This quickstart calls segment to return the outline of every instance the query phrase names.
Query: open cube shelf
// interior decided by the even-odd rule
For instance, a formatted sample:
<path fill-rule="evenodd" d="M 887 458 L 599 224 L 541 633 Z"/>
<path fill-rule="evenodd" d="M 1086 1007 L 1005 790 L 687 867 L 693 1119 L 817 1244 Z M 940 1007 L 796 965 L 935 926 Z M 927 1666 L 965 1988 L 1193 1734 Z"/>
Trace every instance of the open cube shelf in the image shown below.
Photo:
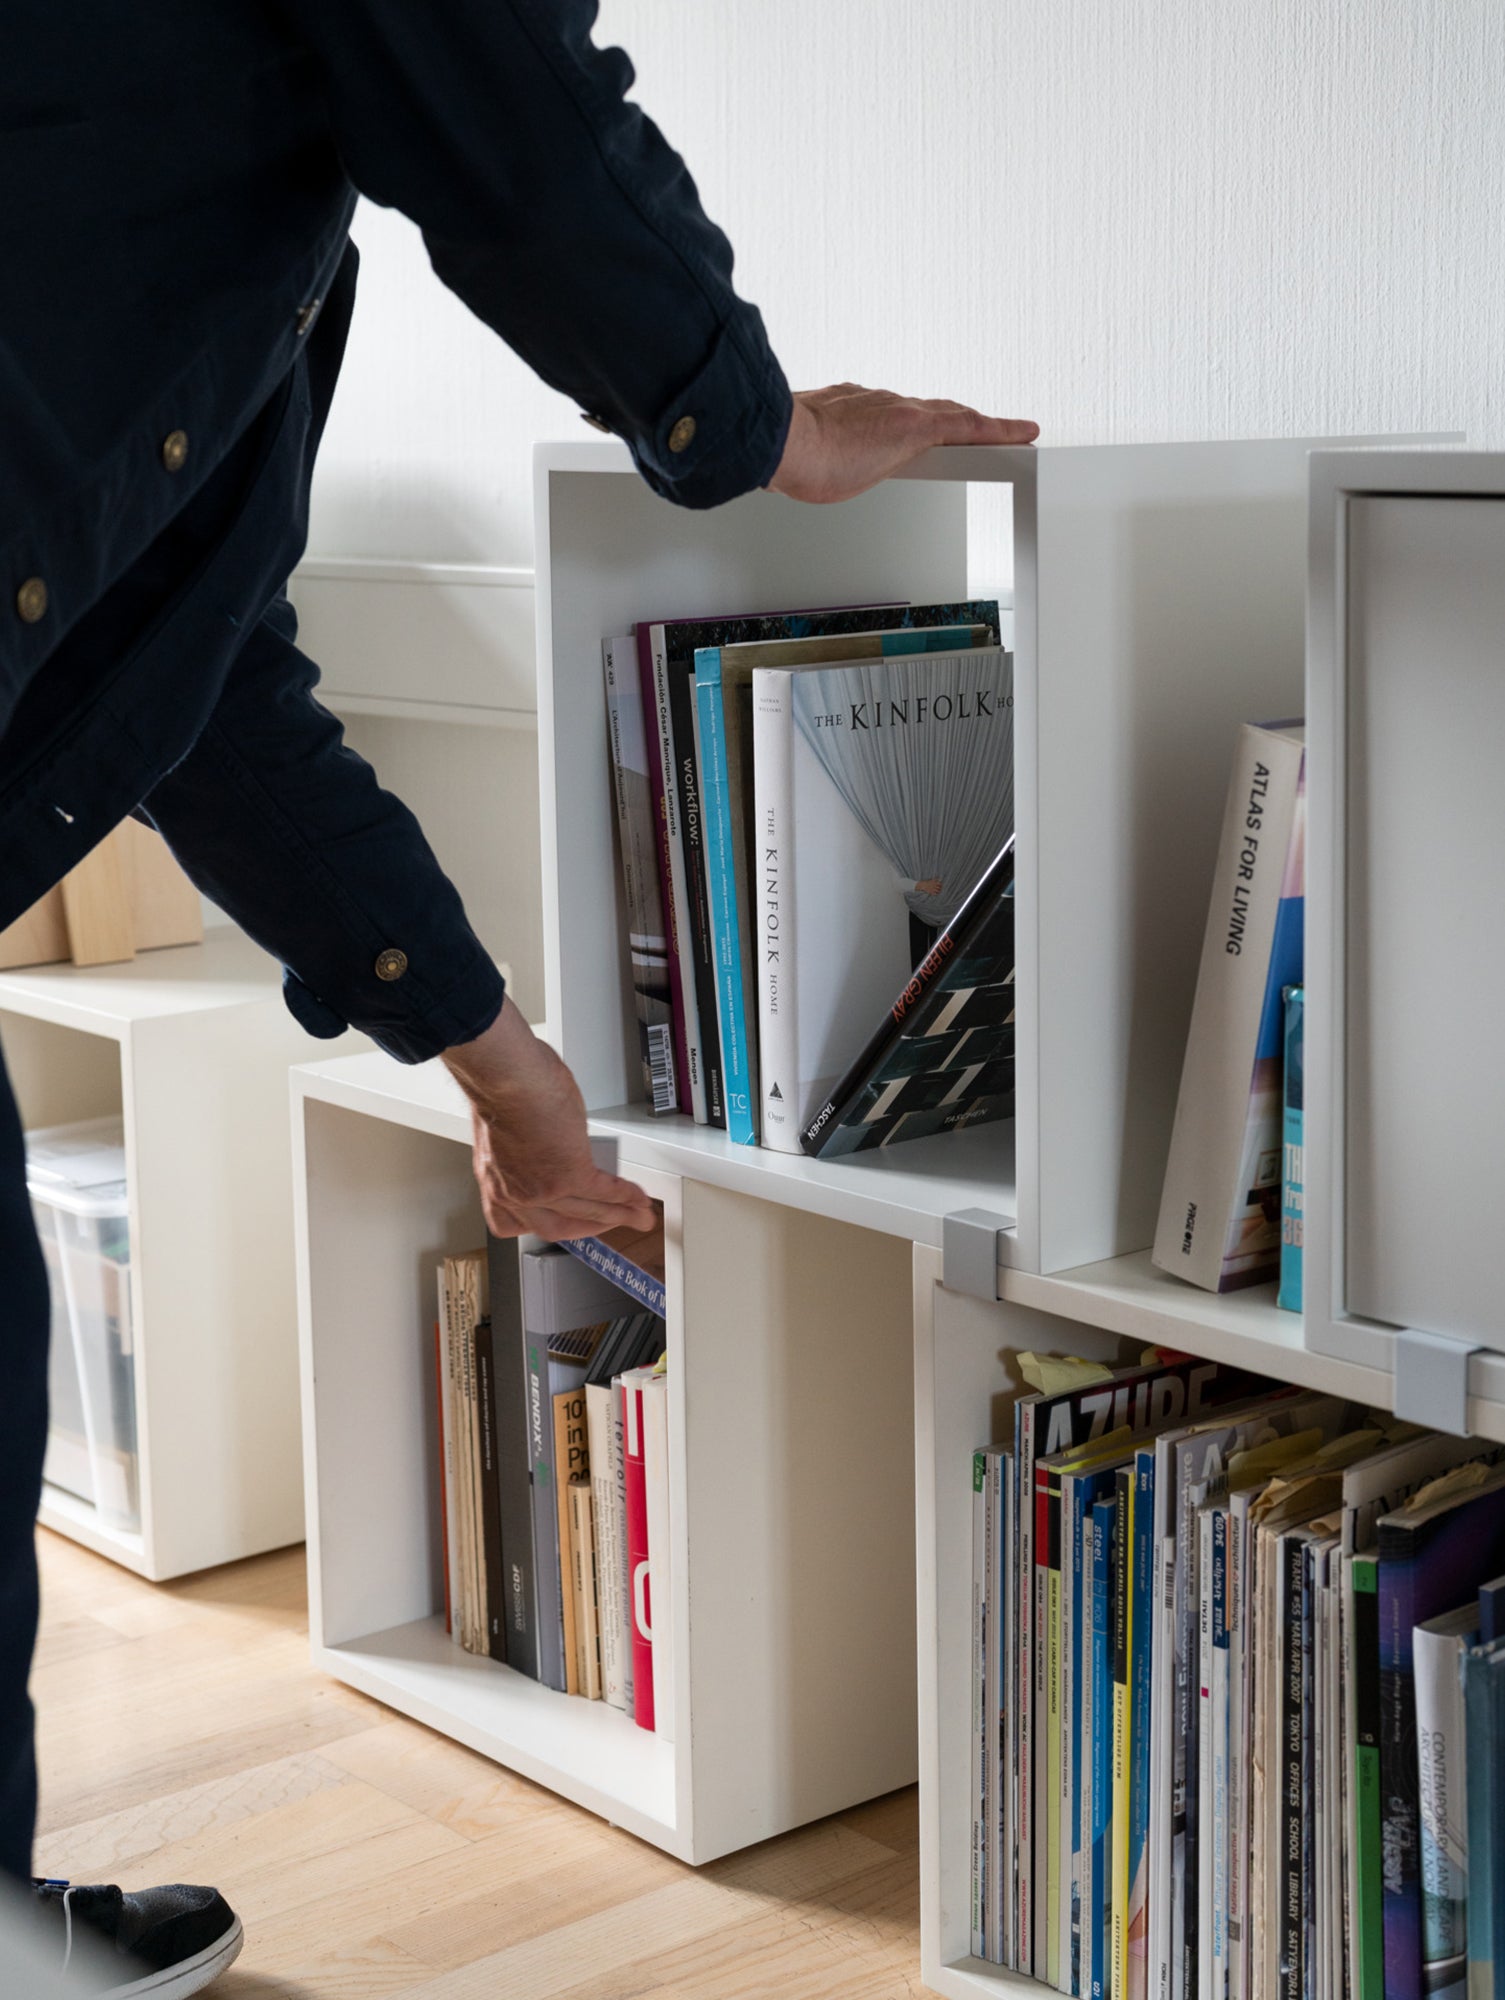
<path fill-rule="evenodd" d="M 1242 719 L 1301 712 L 1307 444 L 1275 442 L 1054 449 L 952 449 L 929 454 L 905 476 L 838 507 L 806 510 L 764 492 L 703 515 L 668 508 L 634 477 L 627 451 L 608 443 L 540 447 L 535 461 L 547 1014 L 601 1132 L 670 1169 L 933 1245 L 958 1209 L 993 1217 L 1004 1262 L 1046 1273 L 1140 1249 L 1151 1240 L 1188 1022 L 1231 744 Z M 882 599 L 940 600 L 968 592 L 967 484 L 1009 484 L 1013 494 L 1016 807 L 1018 824 L 1017 1119 L 1009 1125 L 830 1165 L 737 1147 L 681 1117 L 654 1121 L 636 1104 L 637 1060 L 612 806 L 600 640 L 636 620 Z"/>
<path fill-rule="evenodd" d="M 315 1659 L 329 1672 L 689 1861 L 701 1862 L 913 1781 L 914 1703 L 911 1343 L 906 1247 L 624 1160 L 624 1167 L 666 1208 L 673 1605 L 676 1675 L 672 1743 L 602 1704 L 555 1693 L 495 1663 L 466 1656 L 444 1634 L 432 1322 L 435 1263 L 443 1254 L 475 1247 L 485 1235 L 471 1178 L 469 1112 L 441 1065 L 406 1070 L 375 1054 L 295 1070 L 310 1606 Z"/>

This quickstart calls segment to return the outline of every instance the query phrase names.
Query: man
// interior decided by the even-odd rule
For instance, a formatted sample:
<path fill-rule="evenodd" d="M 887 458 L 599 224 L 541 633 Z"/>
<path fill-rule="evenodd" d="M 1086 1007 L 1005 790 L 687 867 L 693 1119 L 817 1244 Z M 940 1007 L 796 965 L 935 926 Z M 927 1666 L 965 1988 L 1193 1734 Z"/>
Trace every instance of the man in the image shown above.
<path fill-rule="evenodd" d="M 131 810 L 159 828 L 194 881 L 284 963 L 287 1004 L 319 1036 L 356 1024 L 403 1062 L 443 1056 L 474 1104 L 477 1174 L 490 1227 L 551 1237 L 646 1220 L 640 1191 L 592 1166 L 579 1092 L 514 1009 L 410 813 L 379 786 L 320 706 L 282 586 L 303 549 L 309 481 L 352 310 L 357 260 L 347 232 L 357 190 L 420 224 L 437 275 L 548 381 L 629 444 L 644 479 L 670 502 L 708 508 L 765 484 L 801 501 L 834 501 L 866 488 L 933 443 L 1028 443 L 1036 428 L 845 386 L 792 398 L 756 311 L 732 291 L 730 246 L 703 214 L 685 166 L 626 98 L 628 61 L 591 43 L 594 0 L 149 0 L 9 0 L 0 104 L 0 926 L 21 913 Z M 0 1075 L 0 1370 L 0 1868 L 28 1881 L 36 1785 L 26 1684 L 37 1609 L 32 1535 L 45 1437 L 46 1286 L 26 1202 L 19 1120 Z M 47 1883 L 35 1895 L 65 1941 L 82 1925 L 119 1950 L 120 1988 L 161 1995 L 197 1992 L 239 1949 L 240 1925 L 213 1890 L 120 1891 Z"/>

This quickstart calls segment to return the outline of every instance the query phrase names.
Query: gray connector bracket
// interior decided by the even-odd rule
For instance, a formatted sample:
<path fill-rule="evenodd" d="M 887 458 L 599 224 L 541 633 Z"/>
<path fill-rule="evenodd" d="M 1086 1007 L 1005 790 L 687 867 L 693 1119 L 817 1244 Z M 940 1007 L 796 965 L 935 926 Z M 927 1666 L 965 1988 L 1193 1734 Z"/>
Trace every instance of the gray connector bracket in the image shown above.
<path fill-rule="evenodd" d="M 1394 1407 L 1398 1416 L 1434 1429 L 1466 1436 L 1469 1359 L 1478 1350 L 1477 1344 L 1456 1337 L 1418 1329 L 1404 1328 L 1396 1330 L 1394 1352 Z"/>
<path fill-rule="evenodd" d="M 1000 1232 L 1014 1227 L 1014 1217 L 981 1209 L 968 1209 L 947 1214 L 943 1219 L 942 1252 L 942 1281 L 947 1289 L 991 1302 L 997 1299 L 998 1240 Z"/>

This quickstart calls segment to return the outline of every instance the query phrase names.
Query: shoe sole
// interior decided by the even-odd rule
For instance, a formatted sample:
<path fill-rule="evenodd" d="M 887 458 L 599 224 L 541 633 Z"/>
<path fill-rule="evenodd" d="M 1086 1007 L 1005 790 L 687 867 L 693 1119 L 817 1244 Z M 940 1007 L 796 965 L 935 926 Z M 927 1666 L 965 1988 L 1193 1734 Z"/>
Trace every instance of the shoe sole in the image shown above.
<path fill-rule="evenodd" d="M 125 1985 L 108 1989 L 107 2000 L 182 2000 L 201 1991 L 224 1972 L 240 1953 L 244 1937 L 242 1921 L 237 1917 L 230 1928 L 217 1940 L 192 1957 Z"/>

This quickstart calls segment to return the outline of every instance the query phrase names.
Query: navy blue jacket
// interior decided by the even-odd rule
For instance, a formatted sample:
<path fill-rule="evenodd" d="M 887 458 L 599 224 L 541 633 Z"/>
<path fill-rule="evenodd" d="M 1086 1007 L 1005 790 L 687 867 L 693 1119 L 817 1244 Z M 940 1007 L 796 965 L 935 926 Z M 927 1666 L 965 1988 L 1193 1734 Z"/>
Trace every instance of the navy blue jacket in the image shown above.
<path fill-rule="evenodd" d="M 503 988 L 410 813 L 377 783 L 314 697 L 318 670 L 300 653 L 284 585 L 304 546 L 309 481 L 354 302 L 356 257 L 347 233 L 357 190 L 418 222 L 438 276 L 547 380 L 628 442 L 643 477 L 669 501 L 710 507 L 768 481 L 783 449 L 791 398 L 756 311 L 733 293 L 729 244 L 703 213 L 686 167 L 625 95 L 632 73 L 624 55 L 591 44 L 594 0 L 8 0 L 0 47 L 0 925 L 18 915 L 130 810 L 156 823 L 193 879 L 285 963 L 293 1011 L 319 1034 L 355 1023 L 404 1060 L 421 1060 L 489 1025 Z"/>

